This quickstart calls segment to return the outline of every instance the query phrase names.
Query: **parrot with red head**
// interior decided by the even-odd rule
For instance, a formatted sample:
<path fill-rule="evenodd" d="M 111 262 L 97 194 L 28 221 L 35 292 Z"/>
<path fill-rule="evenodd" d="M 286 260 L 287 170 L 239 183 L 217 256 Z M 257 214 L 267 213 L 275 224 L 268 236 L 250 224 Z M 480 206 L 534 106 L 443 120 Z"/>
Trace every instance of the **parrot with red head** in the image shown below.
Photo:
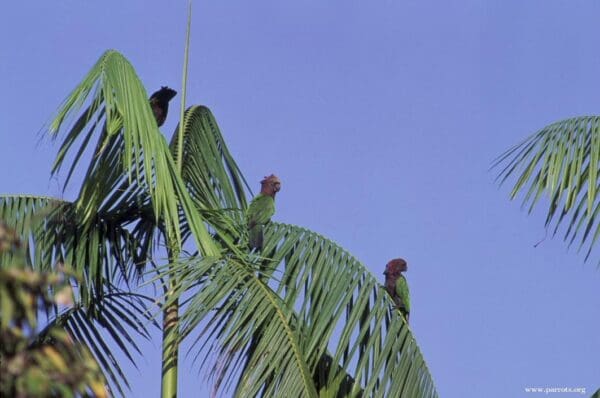
<path fill-rule="evenodd" d="M 246 218 L 249 234 L 249 245 L 250 249 L 261 250 L 263 246 L 264 234 L 263 230 L 265 225 L 269 223 L 271 218 L 275 212 L 275 195 L 281 188 L 281 180 L 273 174 L 269 176 L 265 176 L 261 182 L 261 191 L 252 201 L 247 209 Z"/>
<path fill-rule="evenodd" d="M 395 303 L 397 308 L 403 315 L 407 323 L 409 322 L 410 306 L 410 296 L 407 282 L 402 273 L 407 271 L 407 262 L 403 259 L 399 258 L 391 260 L 387 264 L 384 272 L 385 278 L 385 287 Z"/>

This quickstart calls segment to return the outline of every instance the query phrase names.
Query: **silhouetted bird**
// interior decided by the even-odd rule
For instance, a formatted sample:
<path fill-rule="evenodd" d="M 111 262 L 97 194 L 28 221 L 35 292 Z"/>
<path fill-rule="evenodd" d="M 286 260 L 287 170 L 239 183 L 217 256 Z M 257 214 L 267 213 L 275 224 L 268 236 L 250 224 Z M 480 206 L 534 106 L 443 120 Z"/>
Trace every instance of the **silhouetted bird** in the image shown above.
<path fill-rule="evenodd" d="M 168 108 L 169 102 L 177 93 L 176 91 L 164 85 L 161 89 L 153 93 L 149 99 L 150 104 L 158 126 L 160 127 L 164 123 L 168 113 Z"/>

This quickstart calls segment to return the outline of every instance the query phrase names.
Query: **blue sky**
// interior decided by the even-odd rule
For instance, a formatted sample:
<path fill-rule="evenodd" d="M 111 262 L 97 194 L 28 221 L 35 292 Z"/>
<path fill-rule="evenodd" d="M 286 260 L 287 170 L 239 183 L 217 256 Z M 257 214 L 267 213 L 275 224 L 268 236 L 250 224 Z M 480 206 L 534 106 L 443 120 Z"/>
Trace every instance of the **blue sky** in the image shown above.
<path fill-rule="evenodd" d="M 540 395 L 524 392 L 525 387 L 586 387 L 588 396 L 600 386 L 600 368 L 598 364 L 600 315 L 598 256 L 584 264 L 583 257 L 557 238 L 543 240 L 543 210 L 528 217 L 517 202 L 508 201 L 508 187 L 498 188 L 488 167 L 499 153 L 551 122 L 573 116 L 599 113 L 600 27 L 597 22 L 600 4 L 592 1 L 461 1 L 284 2 L 260 1 L 194 2 L 188 101 L 210 106 L 240 167 L 257 192 L 262 176 L 276 172 L 284 183 L 278 196 L 275 220 L 305 226 L 336 241 L 360 259 L 379 278 L 388 259 L 404 256 L 409 264 L 408 278 L 412 295 L 411 326 L 442 397 L 512 397 Z M 49 170 L 56 148 L 38 135 L 64 98 L 106 49 L 115 48 L 129 58 L 150 93 L 164 84 L 180 90 L 186 3 L 179 1 L 9 2 L 0 15 L 0 76 L 5 95 L 0 96 L 0 163 L 2 192 L 59 195 L 58 181 L 49 180 Z M 160 383 L 160 340 L 145 344 L 138 370 L 131 368 L 132 397 L 157 396 Z M 188 360 L 181 371 L 181 397 L 204 396 L 204 378 Z M 176 123 L 173 114 L 162 129 L 169 138 Z"/>

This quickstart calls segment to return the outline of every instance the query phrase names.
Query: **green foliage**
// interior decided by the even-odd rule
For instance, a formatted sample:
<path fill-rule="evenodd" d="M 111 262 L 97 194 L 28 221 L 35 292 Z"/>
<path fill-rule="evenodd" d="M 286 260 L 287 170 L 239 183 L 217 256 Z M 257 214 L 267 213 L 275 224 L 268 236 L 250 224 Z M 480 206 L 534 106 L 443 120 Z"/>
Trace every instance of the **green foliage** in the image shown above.
<path fill-rule="evenodd" d="M 125 327 L 147 337 L 145 298 L 117 288 L 122 281 L 133 282 L 132 273 L 143 268 L 148 262 L 156 263 L 155 255 L 164 243 L 169 252 L 169 263 L 163 266 L 155 279 L 165 290 L 161 309 L 177 310 L 177 303 L 182 303 L 181 329 L 175 318 L 173 330 L 181 336 L 166 340 L 165 352 L 176 348 L 182 339 L 196 337 L 194 348 L 199 356 L 207 350 L 217 353 L 217 360 L 213 365 L 216 393 L 222 386 L 233 384 L 236 396 L 290 397 L 295 396 L 393 396 L 436 397 L 433 381 L 410 330 L 388 296 L 366 267 L 339 246 L 314 232 L 290 225 L 270 223 L 265 230 L 265 244 L 260 257 L 247 251 L 248 233 L 245 220 L 247 185 L 225 143 L 212 113 L 203 105 L 188 108 L 168 147 L 155 124 L 146 97 L 146 92 L 128 61 L 115 51 L 107 51 L 66 100 L 51 128 L 51 134 L 63 137 L 53 171 L 68 164 L 67 184 L 87 149 L 91 149 L 89 164 L 77 198 L 72 202 L 43 197 L 18 195 L 0 197 L 0 214 L 27 240 L 28 262 L 37 270 L 55 270 L 57 264 L 66 263 L 82 275 L 76 290 L 80 294 L 73 307 L 53 315 L 50 327 L 61 324 L 71 337 L 89 346 L 108 378 L 119 388 L 122 372 L 103 336 L 107 334 L 131 360 L 130 350 L 138 348 Z M 196 253 L 188 258 L 180 258 L 180 249 L 188 237 L 194 240 Z"/>
<path fill-rule="evenodd" d="M 511 193 L 511 200 L 520 193 L 524 194 L 523 204 L 531 212 L 544 195 L 549 199 L 545 224 L 547 228 L 553 228 L 553 234 L 557 233 L 561 225 L 565 227 L 564 238 L 570 245 L 579 238 L 579 250 L 587 243 L 586 261 L 600 235 L 600 224 L 598 216 L 600 209 L 600 199 L 598 195 L 599 176 L 598 169 L 600 158 L 600 116 L 584 116 L 564 120 L 549 125 L 519 144 L 508 150 L 497 159 L 493 167 L 502 167 L 497 179 L 502 183 L 513 176 L 516 180 Z"/>
<path fill-rule="evenodd" d="M 212 350 L 217 358 L 213 366 L 216 390 L 222 384 L 235 384 L 235 396 L 291 397 L 296 396 L 336 396 L 342 390 L 350 396 L 398 396 L 437 397 L 431 377 L 408 326 L 385 290 L 360 262 L 334 243 L 313 232 L 295 226 L 271 223 L 267 230 L 263 258 L 217 260 L 204 258 L 192 258 L 170 268 L 179 282 L 178 293 L 193 292 L 182 318 L 182 338 L 195 333 L 195 358 L 209 358 Z"/>
<path fill-rule="evenodd" d="M 237 250 L 232 240 L 242 232 L 243 213 L 240 209 L 245 209 L 247 204 L 245 193 L 245 189 L 249 190 L 248 186 L 236 163 L 228 149 L 212 112 L 206 106 L 191 106 L 185 113 L 182 131 L 183 141 L 182 150 L 181 167 L 181 177 L 194 204 L 209 224 L 215 228 L 220 242 L 231 250 Z M 175 157 L 179 142 L 179 125 L 173 134 L 170 146 L 171 152 Z M 183 221 L 181 228 L 187 233 L 189 229 Z"/>
<path fill-rule="evenodd" d="M 152 299 L 120 289 L 117 285 L 121 280 L 131 280 L 137 269 L 136 264 L 144 263 L 152 248 L 152 234 L 137 226 L 130 231 L 127 227 L 137 214 L 126 207 L 97 211 L 92 223 L 85 225 L 73 203 L 53 198 L 34 196 L 17 195 L 13 196 L 0 196 L 0 219 L 4 219 L 25 242 L 19 261 L 23 264 L 27 263 L 37 272 L 55 272 L 59 264 L 67 264 L 78 276 L 75 301 L 68 309 L 52 307 L 48 312 L 49 318 L 46 328 L 59 324 L 75 339 L 84 344 L 92 351 L 115 390 L 124 395 L 122 385 L 128 385 L 119 363 L 108 349 L 110 340 L 133 362 L 133 351 L 140 353 L 131 332 L 146 338 L 150 337 L 147 328 L 151 324 L 147 304 L 152 303 Z M 13 264 L 14 253 L 0 253 L 0 264 Z"/>
<path fill-rule="evenodd" d="M 105 379 L 97 363 L 85 346 L 72 340 L 67 332 L 61 327 L 53 326 L 40 333 L 38 329 L 38 314 L 53 307 L 72 304 L 72 292 L 70 282 L 73 275 L 65 271 L 60 273 L 40 273 L 24 267 L 23 264 L 7 265 L 5 262 L 0 269 L 0 395 L 8 397 L 41 397 L 52 396 L 71 397 L 92 394 L 97 397 L 108 397 L 108 392 L 105 386 Z M 20 250 L 20 245 L 15 233 L 0 222 L 0 252 L 16 252 Z"/>

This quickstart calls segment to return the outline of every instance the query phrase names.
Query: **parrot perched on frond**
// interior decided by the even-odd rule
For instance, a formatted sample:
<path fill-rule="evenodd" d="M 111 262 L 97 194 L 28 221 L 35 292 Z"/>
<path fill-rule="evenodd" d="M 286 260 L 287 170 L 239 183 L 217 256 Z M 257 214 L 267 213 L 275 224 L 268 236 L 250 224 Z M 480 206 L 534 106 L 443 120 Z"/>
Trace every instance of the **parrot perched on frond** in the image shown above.
<path fill-rule="evenodd" d="M 403 259 L 399 258 L 391 260 L 387 264 L 384 272 L 385 278 L 385 287 L 395 303 L 397 308 L 403 315 L 407 323 L 409 322 L 410 306 L 410 296 L 407 282 L 402 273 L 407 271 L 407 262 Z"/>
<path fill-rule="evenodd" d="M 252 201 L 247 209 L 246 218 L 249 235 L 249 245 L 250 249 L 262 250 L 263 245 L 263 228 L 268 223 L 275 212 L 275 203 L 274 201 L 276 193 L 281 189 L 281 180 L 276 176 L 272 174 L 265 177 L 261 182 L 261 191 Z"/>
<path fill-rule="evenodd" d="M 177 92 L 169 87 L 163 86 L 162 85 L 161 89 L 153 93 L 149 99 L 150 104 L 155 118 L 157 122 L 158 127 L 162 126 L 166 119 L 168 112 L 168 108 L 169 102 L 172 98 L 176 96 Z"/>

